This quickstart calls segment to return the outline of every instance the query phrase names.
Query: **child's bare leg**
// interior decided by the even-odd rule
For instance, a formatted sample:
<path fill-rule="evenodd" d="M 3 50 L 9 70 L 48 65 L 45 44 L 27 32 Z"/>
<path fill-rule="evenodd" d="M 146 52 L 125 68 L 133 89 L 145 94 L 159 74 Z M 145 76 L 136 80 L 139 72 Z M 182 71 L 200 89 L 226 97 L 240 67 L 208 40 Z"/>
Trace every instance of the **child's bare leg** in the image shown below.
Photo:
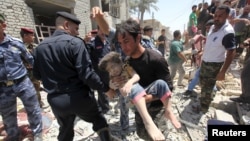
<path fill-rule="evenodd" d="M 174 127 L 178 129 L 181 128 L 181 124 L 177 119 L 172 110 L 171 106 L 171 102 L 169 98 L 165 98 L 167 99 L 163 102 L 165 109 L 165 117 L 171 121 L 171 122 L 174 126 Z"/>
<path fill-rule="evenodd" d="M 142 118 L 146 129 L 150 137 L 155 141 L 155 140 L 160 141 L 165 140 L 165 136 L 162 133 L 157 127 L 153 121 L 150 115 L 149 114 L 147 109 L 146 106 L 145 98 L 143 97 L 138 100 L 139 101 L 134 102 L 134 104 L 136 107 L 139 113 Z"/>

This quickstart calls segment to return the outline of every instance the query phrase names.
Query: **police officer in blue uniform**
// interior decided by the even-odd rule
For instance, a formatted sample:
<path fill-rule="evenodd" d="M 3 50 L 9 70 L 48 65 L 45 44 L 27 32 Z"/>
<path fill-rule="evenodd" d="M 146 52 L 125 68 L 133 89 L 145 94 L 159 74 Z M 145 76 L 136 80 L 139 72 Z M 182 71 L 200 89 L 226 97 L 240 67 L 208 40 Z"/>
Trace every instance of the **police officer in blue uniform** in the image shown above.
<path fill-rule="evenodd" d="M 34 51 L 34 57 L 35 61 L 33 71 L 36 78 L 42 81 L 44 88 L 48 94 L 47 99 L 60 126 L 58 138 L 59 141 L 72 141 L 74 137 L 74 123 L 76 116 L 84 120 L 93 124 L 93 130 L 97 132 L 101 140 L 102 141 L 112 141 L 114 138 L 110 133 L 106 119 L 98 108 L 97 102 L 91 89 L 97 90 L 101 90 L 108 93 L 112 91 L 108 86 L 104 84 L 94 70 L 92 64 L 89 54 L 82 39 L 76 36 L 79 34 L 78 29 L 81 22 L 73 15 L 69 13 L 59 11 L 61 12 L 57 12 L 56 25 L 56 29 L 52 36 L 43 40 Z"/>
<path fill-rule="evenodd" d="M 0 112 L 2 115 L 4 127 L 8 135 L 5 141 L 19 141 L 19 135 L 20 135 L 17 122 L 17 103 L 16 98 L 19 97 L 23 103 L 28 116 L 30 127 L 33 132 L 35 141 L 39 141 L 42 140 L 42 118 L 39 104 L 35 89 L 31 81 L 27 76 L 27 71 L 22 61 L 21 56 L 32 66 L 34 61 L 32 56 L 26 49 L 24 45 L 21 40 L 14 38 L 9 35 L 5 34 L 4 31 L 7 25 L 5 22 L 5 16 L 2 14 L 0 14 Z"/>
<path fill-rule="evenodd" d="M 160 54 L 161 56 L 162 54 L 155 46 L 154 41 L 151 37 L 153 32 L 153 27 L 149 26 L 145 26 L 143 29 L 143 33 L 141 41 L 142 46 L 145 48 L 149 48 L 154 50 Z"/>
<path fill-rule="evenodd" d="M 109 74 L 105 71 L 103 71 L 98 68 L 99 61 L 107 54 L 111 51 L 110 42 L 104 33 L 98 27 L 97 34 L 95 38 L 89 43 L 90 49 L 90 55 L 93 66 L 94 69 L 101 78 L 104 83 L 108 85 L 109 83 Z M 102 90 L 98 90 L 98 103 L 101 109 L 104 114 L 108 112 L 109 110 L 109 102 L 108 98 Z"/>

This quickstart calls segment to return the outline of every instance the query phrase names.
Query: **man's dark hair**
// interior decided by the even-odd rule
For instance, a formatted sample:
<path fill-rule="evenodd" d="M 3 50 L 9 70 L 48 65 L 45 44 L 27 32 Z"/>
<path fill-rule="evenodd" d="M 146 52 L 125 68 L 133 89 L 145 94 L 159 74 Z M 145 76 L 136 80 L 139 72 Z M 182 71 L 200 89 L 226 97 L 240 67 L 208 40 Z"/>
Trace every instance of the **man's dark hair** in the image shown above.
<path fill-rule="evenodd" d="M 225 11 L 228 15 L 230 12 L 230 7 L 226 5 L 222 5 L 218 7 L 217 10 L 225 10 Z"/>
<path fill-rule="evenodd" d="M 192 8 L 192 9 L 197 8 L 197 5 L 193 5 Z"/>
<path fill-rule="evenodd" d="M 178 37 L 181 33 L 180 30 L 175 30 L 173 33 L 174 38 Z"/>
<path fill-rule="evenodd" d="M 136 40 L 136 36 L 137 38 L 138 34 L 141 34 L 141 28 L 139 23 L 135 20 L 131 18 L 127 20 L 123 22 L 122 22 L 118 29 L 116 31 L 116 37 L 119 33 L 120 34 L 124 37 L 126 36 L 126 33 L 131 34 L 129 35 L 133 36 L 134 40 Z"/>

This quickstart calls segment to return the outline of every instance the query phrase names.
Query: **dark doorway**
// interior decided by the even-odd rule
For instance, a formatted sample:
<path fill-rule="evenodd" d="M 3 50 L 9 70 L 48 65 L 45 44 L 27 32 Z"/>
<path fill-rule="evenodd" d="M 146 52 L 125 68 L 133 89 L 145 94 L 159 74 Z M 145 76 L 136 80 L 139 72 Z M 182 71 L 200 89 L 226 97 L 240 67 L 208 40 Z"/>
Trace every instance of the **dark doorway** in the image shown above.
<path fill-rule="evenodd" d="M 40 43 L 45 37 L 48 37 L 52 35 L 55 29 L 55 24 L 56 12 L 59 11 L 65 11 L 70 13 L 71 12 L 70 9 L 64 7 L 58 6 L 58 5 L 42 1 L 43 0 L 25 0 L 26 4 L 31 8 L 32 8 L 34 16 L 36 32 L 36 43 Z"/>

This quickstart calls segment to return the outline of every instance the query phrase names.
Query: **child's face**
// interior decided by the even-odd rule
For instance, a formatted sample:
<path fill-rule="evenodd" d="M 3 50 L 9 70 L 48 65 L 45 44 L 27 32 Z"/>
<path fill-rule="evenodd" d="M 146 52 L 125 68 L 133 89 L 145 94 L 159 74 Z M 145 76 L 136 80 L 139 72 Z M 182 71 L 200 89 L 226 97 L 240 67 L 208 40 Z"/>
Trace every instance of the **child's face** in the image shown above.
<path fill-rule="evenodd" d="M 122 65 L 122 64 L 115 63 L 113 62 L 109 62 L 107 66 L 107 71 L 108 71 L 110 76 L 119 76 L 122 72 L 122 68 L 123 70 Z"/>

